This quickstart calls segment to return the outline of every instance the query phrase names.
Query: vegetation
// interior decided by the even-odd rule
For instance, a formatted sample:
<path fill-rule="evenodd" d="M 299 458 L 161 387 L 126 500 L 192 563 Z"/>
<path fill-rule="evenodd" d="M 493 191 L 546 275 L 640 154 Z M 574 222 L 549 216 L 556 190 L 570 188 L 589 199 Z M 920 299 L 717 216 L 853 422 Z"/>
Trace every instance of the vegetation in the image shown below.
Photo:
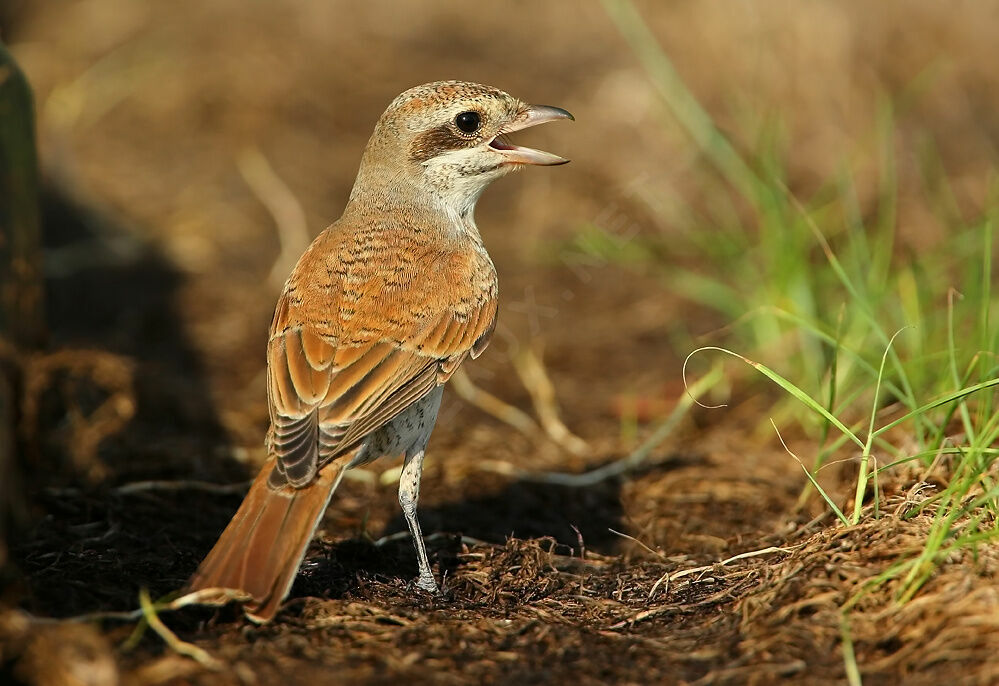
<path fill-rule="evenodd" d="M 897 560 L 863 587 L 890 582 L 899 603 L 912 600 L 940 562 L 961 548 L 973 549 L 999 537 L 999 491 L 994 464 L 999 453 L 999 422 L 995 390 L 999 383 L 999 301 L 994 292 L 994 229 L 999 211 L 999 183 L 993 183 L 989 203 L 973 217 L 961 211 L 931 142 L 926 142 L 920 159 L 924 187 L 948 236 L 942 249 L 918 253 L 900 246 L 893 99 L 885 94 L 870 139 L 878 161 L 878 188 L 873 208 L 862 212 L 849 159 L 842 160 L 841 172 L 803 199 L 787 187 L 788 142 L 777 119 L 767 123 L 753 148 L 741 149 L 721 132 L 678 75 L 669 58 L 630 3 L 608 0 L 605 7 L 643 64 L 673 118 L 703 154 L 702 181 L 711 187 L 710 204 L 685 207 L 690 224 L 680 228 L 681 245 L 650 239 L 621 239 L 591 226 L 575 241 L 584 254 L 661 272 L 663 284 L 732 323 L 714 336 L 723 346 L 698 347 L 691 355 L 723 352 L 739 357 L 775 384 L 784 394 L 774 412 L 775 428 L 796 421 L 809 433 L 814 457 L 807 476 L 845 527 L 882 515 L 880 481 L 902 468 L 914 468 L 936 487 L 904 510 L 903 518 L 929 512 L 934 516 L 920 555 Z M 852 503 L 843 508 L 818 484 L 817 472 L 837 456 L 857 463 Z M 676 255 L 695 254 L 702 258 L 696 267 L 677 266 Z M 697 344 L 692 333 L 676 338 L 689 350 Z M 852 647 L 846 639 L 843 653 L 852 661 Z"/>

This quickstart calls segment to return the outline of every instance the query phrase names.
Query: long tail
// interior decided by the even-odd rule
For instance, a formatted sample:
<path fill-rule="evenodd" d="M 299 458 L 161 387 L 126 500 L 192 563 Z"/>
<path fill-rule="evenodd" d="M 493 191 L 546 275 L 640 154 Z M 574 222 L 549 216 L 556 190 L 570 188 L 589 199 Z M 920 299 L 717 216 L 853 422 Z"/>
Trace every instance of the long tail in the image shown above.
<path fill-rule="evenodd" d="M 246 593 L 250 598 L 243 607 L 247 617 L 258 624 L 271 621 L 289 591 L 316 528 L 342 475 L 342 470 L 334 463 L 326 466 L 309 486 L 299 489 L 288 487 L 276 490 L 267 485 L 273 462 L 269 462 L 260 472 L 238 510 L 188 584 L 191 591 L 213 588 L 232 589 Z"/>

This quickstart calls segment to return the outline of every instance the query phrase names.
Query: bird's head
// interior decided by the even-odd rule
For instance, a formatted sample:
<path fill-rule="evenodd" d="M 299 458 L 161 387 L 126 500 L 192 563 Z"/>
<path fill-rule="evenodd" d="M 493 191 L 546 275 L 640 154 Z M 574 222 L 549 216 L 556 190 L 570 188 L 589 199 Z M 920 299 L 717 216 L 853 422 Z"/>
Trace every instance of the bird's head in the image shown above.
<path fill-rule="evenodd" d="M 574 118 L 568 111 L 556 107 L 526 104 L 499 89 L 470 82 L 442 81 L 414 87 L 399 95 L 383 113 L 367 146 L 352 197 L 365 193 L 424 194 L 443 204 L 447 210 L 468 217 L 485 187 L 496 178 L 525 165 L 559 165 L 570 161 L 551 153 L 515 145 L 509 141 L 507 134 L 547 122 Z"/>

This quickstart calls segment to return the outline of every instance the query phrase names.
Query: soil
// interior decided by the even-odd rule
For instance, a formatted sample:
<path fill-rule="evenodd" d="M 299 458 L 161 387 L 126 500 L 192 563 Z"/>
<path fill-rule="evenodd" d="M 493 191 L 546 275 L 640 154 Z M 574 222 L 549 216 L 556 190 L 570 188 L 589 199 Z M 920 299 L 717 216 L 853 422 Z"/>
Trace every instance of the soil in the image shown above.
<path fill-rule="evenodd" d="M 682 399 L 680 336 L 706 336 L 725 324 L 672 292 L 662 271 L 586 258 L 570 241 L 582 227 L 594 226 L 619 236 L 675 236 L 674 211 L 648 199 L 660 187 L 702 205 L 701 171 L 689 140 L 663 117 L 651 87 L 601 6 L 549 3 L 486 7 L 450 2 L 403 9 L 389 3 L 149 1 L 13 2 L 0 17 L 3 35 L 35 86 L 47 191 L 44 199 L 49 337 L 47 350 L 24 356 L 24 434 L 35 521 L 12 549 L 22 577 L 5 591 L 0 618 L 0 679 L 27 684 L 578 683 L 844 683 L 851 649 L 866 684 L 999 683 L 999 552 L 992 546 L 946 560 L 912 603 L 896 604 L 893 585 L 864 586 L 898 559 L 919 554 L 931 516 L 903 517 L 946 473 L 915 469 L 886 476 L 880 515 L 843 528 L 817 497 L 798 500 L 807 481 L 765 425 L 774 397 L 732 371 L 726 409 L 695 408 L 639 468 L 584 488 L 547 483 L 539 474 L 590 470 L 628 457 Z M 416 562 L 395 497 L 394 460 L 382 459 L 341 485 L 282 613 L 268 626 L 249 625 L 235 608 L 185 608 L 159 616 L 180 639 L 204 651 L 200 661 L 181 654 L 134 621 L 92 615 L 138 609 L 140 588 L 159 599 L 181 587 L 225 526 L 262 457 L 266 414 L 262 351 L 278 285 L 270 276 L 284 235 L 239 170 L 249 151 L 261 152 L 301 206 L 311 236 L 339 214 L 372 124 L 389 100 L 408 86 L 441 77 L 493 83 L 528 100 L 566 106 L 578 122 L 523 135 L 527 143 L 573 157 L 567 168 L 530 170 L 499 182 L 485 194 L 476 214 L 502 283 L 501 325 L 490 351 L 467 369 L 474 384 L 534 417 L 531 395 L 512 362 L 526 349 L 543 359 L 564 422 L 586 445 L 569 451 L 539 431 L 521 431 L 449 391 L 430 448 L 419 513 L 444 595 L 432 598 L 411 586 Z M 941 154 L 953 173 L 957 203 L 981 197 L 979 142 L 995 139 L 999 108 L 973 97 L 954 106 L 950 89 L 975 77 L 992 40 L 975 11 L 942 26 L 930 3 L 891 4 L 873 21 L 860 9 L 804 9 L 766 59 L 792 53 L 822 26 L 822 46 L 798 55 L 795 76 L 814 68 L 857 75 L 789 89 L 764 66 L 752 82 L 737 59 L 741 19 L 711 10 L 646 3 L 641 10 L 704 102 L 725 126 L 730 94 L 754 93 L 795 114 L 788 126 L 804 143 L 791 163 L 791 186 L 810 187 L 836 163 L 828 153 L 869 124 L 874 89 L 908 83 L 928 43 L 952 50 L 953 67 L 933 96 L 899 115 L 900 137 L 928 130 L 954 132 Z M 941 233 L 916 195 L 903 192 L 900 210 L 911 246 L 930 249 Z M 849 460 L 822 473 L 835 497 L 846 507 L 855 465 Z M 753 14 L 756 31 L 782 26 L 783 13 L 766 5 Z M 918 40 L 893 42 L 893 22 L 904 11 Z M 789 430 L 786 437 L 800 455 L 814 455 L 814 445 Z M 853 38 L 855 29 L 886 49 L 882 53 Z M 842 609 L 862 588 L 870 590 L 846 615 Z M 853 104 L 830 115 L 825 98 Z"/>

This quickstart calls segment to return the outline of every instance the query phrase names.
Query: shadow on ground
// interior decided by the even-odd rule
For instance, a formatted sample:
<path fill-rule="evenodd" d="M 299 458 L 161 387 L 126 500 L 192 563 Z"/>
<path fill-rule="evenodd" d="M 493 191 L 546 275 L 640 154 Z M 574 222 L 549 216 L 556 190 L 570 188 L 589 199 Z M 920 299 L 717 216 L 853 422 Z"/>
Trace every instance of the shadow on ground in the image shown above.
<path fill-rule="evenodd" d="M 617 481 L 608 481 L 589 488 L 574 488 L 518 481 L 509 484 L 494 494 L 420 509 L 419 517 L 428 542 L 428 551 L 439 578 L 449 579 L 459 569 L 463 540 L 503 545 L 510 539 L 546 539 L 552 549 L 566 555 L 580 555 L 583 548 L 611 554 L 620 539 L 608 529 L 620 530 L 622 513 Z M 415 552 L 404 518 L 398 513 L 385 528 L 386 536 L 376 543 L 370 539 L 357 538 L 329 543 L 317 542 L 308 556 L 292 592 L 292 597 L 309 596 L 339 598 L 357 590 L 371 580 L 387 583 L 409 582 L 417 576 Z"/>
<path fill-rule="evenodd" d="M 13 557 L 25 576 L 23 605 L 35 613 L 54 616 L 135 607 L 138 588 L 147 586 L 154 595 L 175 589 L 194 567 L 203 536 L 232 515 L 225 499 L 182 490 L 122 492 L 122 483 L 161 479 L 198 479 L 227 482 L 247 479 L 245 467 L 229 457 L 226 438 L 210 401 L 198 358 L 188 341 L 173 301 L 181 276 L 161 255 L 108 215 L 81 205 L 51 187 L 44 198 L 44 231 L 46 254 L 47 319 L 50 329 L 50 350 L 29 361 L 26 373 L 25 449 L 36 525 L 14 546 Z"/>

